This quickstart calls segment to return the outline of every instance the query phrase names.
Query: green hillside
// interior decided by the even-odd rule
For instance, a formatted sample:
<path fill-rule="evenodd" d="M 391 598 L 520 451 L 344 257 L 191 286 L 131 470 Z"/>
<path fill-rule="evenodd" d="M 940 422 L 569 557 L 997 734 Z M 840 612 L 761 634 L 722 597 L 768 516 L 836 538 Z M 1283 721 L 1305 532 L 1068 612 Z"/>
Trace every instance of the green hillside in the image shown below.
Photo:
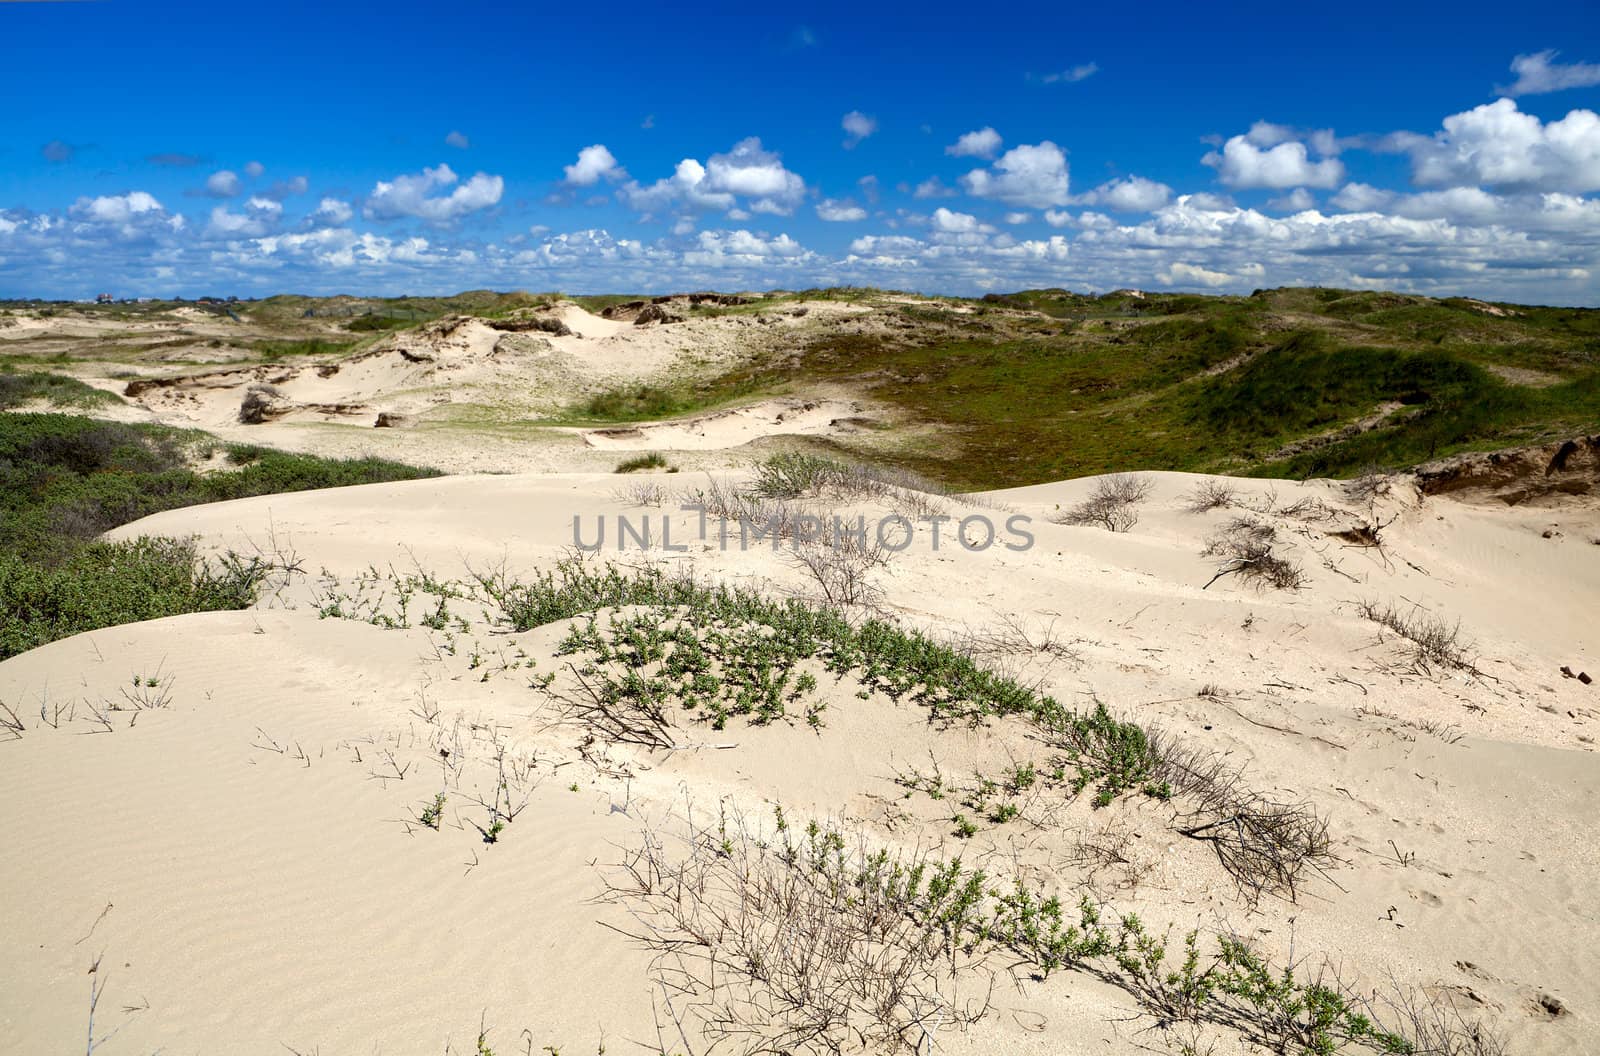
<path fill-rule="evenodd" d="M 1350 475 L 1371 467 L 1401 467 L 1460 450 L 1513 446 L 1600 430 L 1600 310 L 1531 307 L 1326 289 L 1282 289 L 1233 298 L 1118 292 L 1094 298 L 1051 289 L 902 306 L 870 298 L 899 325 L 813 331 L 791 354 L 700 382 L 660 404 L 680 408 L 735 393 L 798 392 L 824 384 L 844 387 L 894 407 L 917 440 L 886 447 L 883 435 L 865 436 L 861 451 L 897 461 L 958 487 L 1002 487 L 1111 471 L 1165 469 L 1297 477 Z"/>

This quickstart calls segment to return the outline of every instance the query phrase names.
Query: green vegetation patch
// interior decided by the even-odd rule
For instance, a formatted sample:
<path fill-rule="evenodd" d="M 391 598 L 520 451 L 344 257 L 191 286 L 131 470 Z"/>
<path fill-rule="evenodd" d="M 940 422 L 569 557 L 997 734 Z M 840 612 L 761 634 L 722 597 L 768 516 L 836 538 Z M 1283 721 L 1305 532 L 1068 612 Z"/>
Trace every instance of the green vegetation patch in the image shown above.
<path fill-rule="evenodd" d="M 166 539 L 107 545 L 93 541 L 104 531 L 164 510 L 249 496 L 435 476 L 438 472 L 376 459 L 332 460 L 247 446 L 222 444 L 203 434 L 150 425 L 109 422 L 62 414 L 0 414 L 0 556 L 0 658 L 63 636 L 100 627 L 192 611 L 248 605 L 261 569 L 203 567 L 186 546 Z M 231 468 L 205 474 L 191 468 L 193 461 L 221 451 Z"/>
<path fill-rule="evenodd" d="M 1342 290 L 1284 289 L 1240 297 L 1119 293 L 1096 297 L 1049 289 L 986 297 L 972 313 L 937 312 L 938 319 L 882 334 L 819 331 L 803 347 L 773 363 L 705 383 L 709 390 L 735 382 L 754 391 L 821 383 L 849 386 L 901 410 L 898 420 L 934 437 L 883 450 L 869 438 L 837 441 L 864 456 L 895 462 L 959 490 L 1006 487 L 1093 474 L 1149 469 L 1291 476 L 1350 475 L 1375 466 L 1399 467 L 1464 450 L 1545 442 L 1600 428 L 1600 311 L 1512 306 Z M 641 418 L 668 408 L 642 399 L 637 405 L 595 403 L 595 417 Z M 1537 370 L 1543 387 L 1515 383 L 1515 369 Z"/>
<path fill-rule="evenodd" d="M 250 349 L 260 354 L 265 361 L 272 362 L 294 357 L 338 355 L 350 350 L 358 342 L 333 340 L 317 337 L 297 339 L 277 340 L 260 340 L 250 343 Z"/>
<path fill-rule="evenodd" d="M 199 560 L 191 543 L 172 539 L 143 537 L 132 542 L 90 543 L 75 548 L 53 565 L 38 564 L 12 552 L 0 553 L 0 660 L 50 642 L 88 630 L 179 614 L 244 608 L 251 604 L 267 566 L 261 561 L 231 557 L 217 566 Z"/>
<path fill-rule="evenodd" d="M 124 402 L 118 396 L 64 375 L 42 372 L 0 373 L 0 410 L 6 410 L 38 401 L 44 401 L 55 407 L 89 408 Z"/>
<path fill-rule="evenodd" d="M 586 422 L 631 422 L 663 419 L 715 408 L 735 400 L 755 395 L 777 383 L 779 378 L 775 372 L 747 369 L 712 378 L 672 385 L 641 383 L 624 385 L 598 392 L 566 414 L 568 420 Z"/>

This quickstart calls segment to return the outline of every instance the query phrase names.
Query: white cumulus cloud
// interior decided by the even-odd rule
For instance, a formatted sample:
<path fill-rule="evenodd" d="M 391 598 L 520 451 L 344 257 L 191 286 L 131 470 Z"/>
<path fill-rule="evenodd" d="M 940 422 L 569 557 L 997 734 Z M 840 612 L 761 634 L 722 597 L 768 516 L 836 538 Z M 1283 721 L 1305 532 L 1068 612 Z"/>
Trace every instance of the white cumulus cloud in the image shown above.
<path fill-rule="evenodd" d="M 679 205 L 698 210 L 725 211 L 731 218 L 742 219 L 752 214 L 788 215 L 803 201 L 807 187 L 801 177 L 784 167 L 778 154 L 764 149 L 759 138 L 751 137 L 739 142 L 728 153 L 712 155 L 705 164 L 691 158 L 680 161 L 673 175 L 647 186 L 631 180 L 618 191 L 621 201 L 647 215 Z M 740 207 L 738 198 L 746 199 L 746 206 Z"/>
<path fill-rule="evenodd" d="M 1272 123 L 1259 119 L 1251 127 L 1245 138 L 1254 146 L 1265 149 L 1298 138 L 1293 129 L 1285 126 Z"/>
<path fill-rule="evenodd" d="M 816 213 L 821 220 L 833 222 L 858 222 L 866 219 L 868 215 L 866 210 L 848 200 L 825 199 L 816 206 Z"/>
<path fill-rule="evenodd" d="M 205 183 L 205 194 L 214 197 L 232 197 L 238 195 L 241 190 L 241 181 L 239 176 L 231 170 L 219 170 L 208 177 Z"/>
<path fill-rule="evenodd" d="M 759 138 L 751 137 L 736 144 L 728 153 L 711 156 L 706 165 L 706 181 L 712 190 L 731 193 L 754 199 L 752 207 L 755 211 L 787 212 L 803 198 L 806 186 L 799 176 L 784 167 L 778 154 L 764 149 Z"/>
<path fill-rule="evenodd" d="M 987 126 L 981 129 L 968 132 L 960 136 L 955 143 L 945 148 L 946 155 L 961 157 L 965 156 L 992 159 L 998 151 L 1003 141 L 1001 135 L 993 128 Z"/>
<path fill-rule="evenodd" d="M 332 197 L 324 197 L 319 204 L 318 208 L 312 215 L 313 220 L 335 225 L 341 225 L 353 218 L 354 211 L 349 203 Z"/>
<path fill-rule="evenodd" d="M 1600 116 L 1591 110 L 1573 109 L 1562 119 L 1544 124 L 1537 116 L 1521 112 L 1513 100 L 1505 98 L 1444 118 L 1442 130 L 1429 137 L 1402 134 L 1392 138 L 1392 144 L 1411 155 L 1414 182 L 1421 186 L 1479 185 L 1512 189 L 1560 191 L 1582 193 L 1600 189 Z"/>
<path fill-rule="evenodd" d="M 593 186 L 602 179 L 615 180 L 626 178 L 626 173 L 606 146 L 598 143 L 581 149 L 574 164 L 564 166 L 565 182 L 572 186 Z"/>
<path fill-rule="evenodd" d="M 110 224 L 124 224 L 142 217 L 163 214 L 164 210 L 160 202 L 147 192 L 133 191 L 120 196 L 80 197 L 71 209 L 72 214 L 80 219 Z"/>
<path fill-rule="evenodd" d="M 1192 287 L 1200 286 L 1213 288 L 1225 286 L 1235 281 L 1235 277 L 1230 274 L 1183 262 L 1174 262 L 1165 269 L 1157 273 L 1157 277 L 1167 286 Z"/>
<path fill-rule="evenodd" d="M 479 172 L 458 186 L 458 177 L 448 165 L 442 164 L 436 167 L 424 169 L 422 173 L 397 176 L 393 180 L 377 182 L 365 205 L 364 214 L 369 219 L 389 219 L 413 217 L 437 223 L 445 223 L 469 213 L 498 204 L 504 187 L 503 178 Z M 446 194 L 432 194 L 449 187 L 455 188 Z"/>
<path fill-rule="evenodd" d="M 1271 199 L 1267 204 L 1270 209 L 1287 212 L 1298 212 L 1314 208 L 1316 204 L 1315 198 L 1306 188 L 1296 188 L 1288 194 Z"/>
<path fill-rule="evenodd" d="M 695 248 L 682 253 L 683 262 L 692 266 L 727 267 L 780 264 L 793 266 L 813 259 L 814 255 L 785 233 L 769 238 L 741 229 L 732 231 L 707 231 L 699 233 Z"/>
<path fill-rule="evenodd" d="M 931 219 L 933 229 L 938 232 L 963 234 L 968 233 L 991 233 L 995 228 L 981 222 L 973 215 L 954 211 L 941 207 L 935 210 Z"/>
<path fill-rule="evenodd" d="M 1008 151 L 999 158 L 990 169 L 976 169 L 961 177 L 961 183 L 968 193 L 976 197 L 991 198 L 1013 205 L 1038 208 L 1065 204 L 1069 197 L 1069 172 L 1064 152 L 1055 144 L 1047 140 L 1035 145 L 1021 145 Z"/>
<path fill-rule="evenodd" d="M 260 196 L 253 196 L 246 201 L 242 211 L 236 214 L 225 205 L 218 205 L 212 210 L 205 234 L 207 238 L 217 239 L 248 238 L 260 237 L 269 234 L 280 222 L 283 211 L 283 205 L 275 200 Z"/>
<path fill-rule="evenodd" d="M 1166 205 L 1173 198 L 1173 190 L 1169 185 L 1137 176 L 1130 176 L 1109 181 L 1076 199 L 1082 204 L 1103 206 L 1117 212 L 1152 212 Z"/>
<path fill-rule="evenodd" d="M 1306 145 L 1298 141 L 1280 141 L 1269 147 L 1261 147 L 1246 134 L 1229 138 L 1220 153 L 1213 151 L 1202 159 L 1203 163 L 1217 169 L 1221 182 L 1227 186 L 1242 189 L 1259 188 L 1285 190 L 1297 187 L 1333 188 L 1345 177 L 1344 164 L 1334 157 L 1312 162 Z M 1276 134 L 1278 126 L 1268 126 L 1273 132 L 1260 138 L 1271 140 Z"/>
<path fill-rule="evenodd" d="M 1328 200 L 1335 208 L 1349 212 L 1365 212 L 1382 210 L 1397 196 L 1395 192 L 1378 188 L 1364 183 L 1352 182 L 1347 184 Z"/>

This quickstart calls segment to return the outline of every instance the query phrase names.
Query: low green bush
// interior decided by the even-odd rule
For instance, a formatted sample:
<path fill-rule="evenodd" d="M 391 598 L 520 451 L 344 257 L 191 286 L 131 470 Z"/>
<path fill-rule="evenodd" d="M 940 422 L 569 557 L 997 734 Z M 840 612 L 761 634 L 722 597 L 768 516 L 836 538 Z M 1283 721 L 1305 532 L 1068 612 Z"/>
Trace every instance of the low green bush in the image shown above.
<path fill-rule="evenodd" d="M 115 394 L 93 387 L 71 377 L 44 372 L 0 373 L 0 410 L 22 406 L 33 401 L 44 401 L 56 407 L 92 407 L 123 402 Z"/>
<path fill-rule="evenodd" d="M 0 549 L 28 559 L 51 562 L 73 552 L 78 545 L 115 527 L 167 509 L 251 496 L 436 476 L 438 472 L 379 459 L 333 460 L 242 445 L 223 445 L 204 434 L 149 425 L 99 421 L 70 415 L 13 413 L 0 416 Z M 190 467 L 192 462 L 222 448 L 235 469 L 201 474 Z"/>
<path fill-rule="evenodd" d="M 438 472 L 376 459 L 332 460 L 241 445 L 224 445 L 204 434 L 151 425 L 109 422 L 63 414 L 0 413 L 0 658 L 85 630 L 187 612 L 242 607 L 250 603 L 264 569 L 234 562 L 208 566 L 198 561 L 191 545 L 164 538 L 112 544 L 94 541 L 105 531 L 164 510 L 242 497 L 434 476 Z M 231 469 L 201 474 L 192 464 L 223 449 Z"/>
<path fill-rule="evenodd" d="M 403 324 L 405 320 L 372 314 L 360 316 L 345 323 L 344 328 L 351 332 L 370 332 L 385 331 L 397 328 Z"/>
<path fill-rule="evenodd" d="M 245 608 L 252 603 L 266 567 L 262 562 L 229 558 L 215 564 L 199 560 L 191 542 L 143 536 L 136 541 L 85 544 L 52 566 L 36 563 L 10 552 L 0 553 L 0 660 L 58 639 L 99 628 L 187 613 Z"/>

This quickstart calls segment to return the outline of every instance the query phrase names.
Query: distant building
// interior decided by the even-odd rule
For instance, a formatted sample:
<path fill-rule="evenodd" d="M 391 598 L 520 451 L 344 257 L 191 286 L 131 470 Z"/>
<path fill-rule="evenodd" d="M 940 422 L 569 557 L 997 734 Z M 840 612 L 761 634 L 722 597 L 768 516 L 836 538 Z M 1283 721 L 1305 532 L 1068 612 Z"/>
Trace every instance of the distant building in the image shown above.
<path fill-rule="evenodd" d="M 97 295 L 96 299 L 96 303 L 101 304 L 109 304 L 114 303 L 115 297 L 110 293 L 102 292 Z"/>

